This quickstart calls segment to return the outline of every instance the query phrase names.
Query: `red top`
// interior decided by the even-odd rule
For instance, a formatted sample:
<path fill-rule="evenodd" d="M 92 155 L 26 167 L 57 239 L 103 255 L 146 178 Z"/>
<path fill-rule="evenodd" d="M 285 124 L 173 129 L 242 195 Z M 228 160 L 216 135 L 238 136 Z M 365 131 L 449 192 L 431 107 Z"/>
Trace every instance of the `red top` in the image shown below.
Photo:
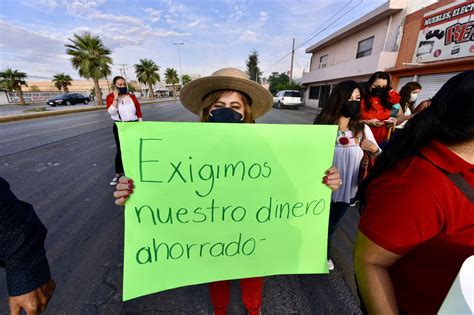
<path fill-rule="evenodd" d="M 410 157 L 401 161 L 391 170 L 381 176 L 370 185 L 367 193 L 368 203 L 360 221 L 359 230 L 371 240 L 387 250 L 402 256 L 389 269 L 399 307 L 409 314 L 434 314 L 438 311 L 465 259 L 474 254 L 474 206 L 467 198 L 437 167 L 445 170 L 450 173 L 460 173 L 473 188 L 474 186 L 474 165 L 467 162 L 436 141 L 421 149 L 421 153 L 428 161 L 418 157 Z"/>
<path fill-rule="evenodd" d="M 384 108 L 381 102 L 379 97 L 371 96 L 370 97 L 371 106 L 370 110 L 367 110 L 364 99 L 362 99 L 361 104 L 361 120 L 368 120 L 376 118 L 381 121 L 386 120 L 390 118 L 391 109 Z M 368 126 L 370 127 L 376 141 L 379 144 L 387 139 L 389 130 L 385 125 L 381 126 L 382 127 Z M 392 90 L 388 93 L 388 102 L 391 104 L 395 104 L 399 103 L 400 99 L 399 95 L 396 91 Z"/>
<path fill-rule="evenodd" d="M 142 118 L 142 114 L 140 105 L 135 95 L 130 93 L 128 93 L 134 104 L 135 105 L 136 113 L 137 118 Z M 106 98 L 106 103 L 107 109 L 112 105 L 114 97 L 113 93 L 110 93 Z"/>

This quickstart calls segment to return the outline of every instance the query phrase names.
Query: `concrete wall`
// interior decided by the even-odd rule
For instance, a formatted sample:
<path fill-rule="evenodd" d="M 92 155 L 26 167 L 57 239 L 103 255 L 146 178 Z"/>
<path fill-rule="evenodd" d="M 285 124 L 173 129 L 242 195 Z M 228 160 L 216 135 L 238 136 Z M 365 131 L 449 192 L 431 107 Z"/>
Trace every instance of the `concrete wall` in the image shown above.
<path fill-rule="evenodd" d="M 381 71 L 394 66 L 397 56 L 397 52 L 380 52 L 375 54 L 361 58 L 351 60 L 328 67 L 314 71 L 305 73 L 303 74 L 302 81 L 305 85 L 314 82 L 322 82 L 342 78 L 350 78 L 373 73 L 377 71 Z"/>
<path fill-rule="evenodd" d="M 23 92 L 23 96 L 25 100 L 25 102 L 29 103 L 36 102 L 44 102 L 50 99 L 59 95 L 64 94 L 63 92 Z M 0 104 L 12 104 L 21 103 L 16 93 L 10 92 L 0 91 Z M 85 95 L 89 95 L 89 91 L 76 91 L 73 93 L 79 93 Z"/>
<path fill-rule="evenodd" d="M 53 81 L 27 81 L 28 87 L 22 87 L 23 92 L 28 92 L 31 86 L 37 86 L 41 91 L 48 92 L 58 92 L 58 89 L 54 85 Z M 93 80 L 73 80 L 68 88 L 70 92 L 77 92 L 90 91 L 94 86 Z M 99 85 L 103 92 L 108 93 L 108 83 L 110 84 L 113 82 L 110 78 L 109 82 L 106 80 L 99 80 Z"/>
<path fill-rule="evenodd" d="M 349 36 L 328 47 L 326 47 L 312 55 L 310 69 L 313 70 L 318 69 L 319 63 L 319 58 L 327 54 L 328 56 L 328 66 L 334 65 L 356 59 L 356 55 L 359 42 L 372 36 L 374 36 L 374 41 L 372 50 L 372 54 L 374 54 L 385 51 L 386 52 L 394 52 L 398 51 L 398 43 L 400 42 L 405 15 L 403 10 L 373 24 L 368 27 Z"/>

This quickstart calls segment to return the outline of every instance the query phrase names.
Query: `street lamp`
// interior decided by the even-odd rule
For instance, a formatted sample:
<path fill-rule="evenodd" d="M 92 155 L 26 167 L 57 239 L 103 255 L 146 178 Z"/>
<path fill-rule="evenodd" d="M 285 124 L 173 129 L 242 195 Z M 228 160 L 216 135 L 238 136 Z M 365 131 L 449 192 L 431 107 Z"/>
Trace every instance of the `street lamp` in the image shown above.
<path fill-rule="evenodd" d="M 179 65 L 180 69 L 180 80 L 179 80 L 181 84 L 181 86 L 183 86 L 182 75 L 181 61 L 180 52 L 180 46 L 185 44 L 181 42 L 177 42 L 179 43 L 173 43 L 174 46 L 175 44 L 178 48 Z"/>

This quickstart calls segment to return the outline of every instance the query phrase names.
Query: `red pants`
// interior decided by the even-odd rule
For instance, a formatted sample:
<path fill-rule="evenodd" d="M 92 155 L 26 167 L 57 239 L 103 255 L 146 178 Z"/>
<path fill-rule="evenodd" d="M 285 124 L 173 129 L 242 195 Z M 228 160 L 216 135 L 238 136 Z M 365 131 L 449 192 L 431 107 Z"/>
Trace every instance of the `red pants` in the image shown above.
<path fill-rule="evenodd" d="M 240 284 L 242 296 L 242 300 L 247 310 L 249 315 L 259 315 L 262 304 L 263 277 L 258 277 L 254 278 L 240 279 Z M 228 306 L 230 299 L 230 281 L 222 281 L 210 283 L 209 284 L 211 300 L 214 307 L 215 315 L 226 315 Z"/>

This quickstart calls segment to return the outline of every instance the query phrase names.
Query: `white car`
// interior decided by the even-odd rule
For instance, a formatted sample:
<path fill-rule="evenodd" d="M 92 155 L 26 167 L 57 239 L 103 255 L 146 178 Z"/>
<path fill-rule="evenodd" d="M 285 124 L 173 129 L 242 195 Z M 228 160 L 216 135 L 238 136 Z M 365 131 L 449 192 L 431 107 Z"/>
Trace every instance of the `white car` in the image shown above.
<path fill-rule="evenodd" d="M 301 95 L 299 91 L 295 90 L 282 90 L 284 91 L 279 91 L 275 97 L 273 97 L 273 107 L 275 107 L 279 109 L 284 108 L 290 108 L 297 109 L 301 104 Z"/>

